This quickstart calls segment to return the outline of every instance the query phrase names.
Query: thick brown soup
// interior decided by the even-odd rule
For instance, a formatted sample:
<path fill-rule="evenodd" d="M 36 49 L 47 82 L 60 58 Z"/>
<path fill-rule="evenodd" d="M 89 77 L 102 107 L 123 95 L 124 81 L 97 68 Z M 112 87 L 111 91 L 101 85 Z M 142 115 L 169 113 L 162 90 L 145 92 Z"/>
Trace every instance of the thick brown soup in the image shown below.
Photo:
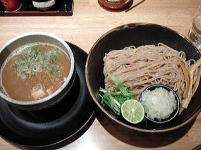
<path fill-rule="evenodd" d="M 65 52 L 56 46 L 44 43 L 34 43 L 36 44 L 29 45 L 16 51 L 15 50 L 15 54 L 11 54 L 5 62 L 1 70 L 2 79 L 1 83 L 4 90 L 7 95 L 12 98 L 16 100 L 25 101 L 37 100 L 48 96 L 54 92 L 64 83 L 65 79 L 68 75 L 70 70 L 70 62 L 69 58 Z"/>

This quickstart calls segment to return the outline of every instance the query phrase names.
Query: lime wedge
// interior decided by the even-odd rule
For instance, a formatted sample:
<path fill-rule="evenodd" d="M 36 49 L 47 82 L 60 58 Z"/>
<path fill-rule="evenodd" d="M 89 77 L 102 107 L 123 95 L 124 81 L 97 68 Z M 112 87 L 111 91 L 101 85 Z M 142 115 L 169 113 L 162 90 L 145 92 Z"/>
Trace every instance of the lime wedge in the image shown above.
<path fill-rule="evenodd" d="M 124 119 L 131 123 L 135 124 L 140 123 L 143 119 L 145 114 L 144 112 L 144 108 L 140 102 L 136 100 L 128 100 L 124 102 L 121 106 L 121 113 Z"/>

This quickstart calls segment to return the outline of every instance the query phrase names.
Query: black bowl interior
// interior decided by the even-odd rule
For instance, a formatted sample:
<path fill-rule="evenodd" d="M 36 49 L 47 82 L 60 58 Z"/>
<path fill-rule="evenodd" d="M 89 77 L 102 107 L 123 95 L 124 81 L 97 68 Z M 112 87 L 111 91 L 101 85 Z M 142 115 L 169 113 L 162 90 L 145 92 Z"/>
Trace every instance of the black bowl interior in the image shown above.
<path fill-rule="evenodd" d="M 154 129 L 158 131 L 164 131 L 174 129 L 178 127 L 183 125 L 197 115 L 201 108 L 201 103 L 200 99 L 201 95 L 201 84 L 198 88 L 190 103 L 188 109 L 184 110 L 182 114 L 177 116 L 174 120 L 168 123 L 164 124 L 156 125 L 157 124 L 148 123 L 145 121 L 139 124 L 135 125 L 130 124 L 125 121 L 120 117 L 118 117 L 109 109 L 102 106 L 99 102 L 96 97 L 97 92 L 100 87 L 104 87 L 103 62 L 103 58 L 105 54 L 112 50 L 122 49 L 125 47 L 133 45 L 137 47 L 143 45 L 147 45 L 152 44 L 156 45 L 159 43 L 163 43 L 174 49 L 179 51 L 183 51 L 186 53 L 187 59 L 193 59 L 197 60 L 201 56 L 198 50 L 185 38 L 176 32 L 172 30 L 162 26 L 154 24 L 148 24 L 139 23 L 135 24 L 129 24 L 121 26 L 111 30 L 105 34 L 95 43 L 90 52 L 87 63 L 87 68 L 86 73 L 89 90 L 95 102 L 99 107 L 103 111 L 112 119 L 127 127 L 134 129 L 146 131 L 149 132 Z"/>

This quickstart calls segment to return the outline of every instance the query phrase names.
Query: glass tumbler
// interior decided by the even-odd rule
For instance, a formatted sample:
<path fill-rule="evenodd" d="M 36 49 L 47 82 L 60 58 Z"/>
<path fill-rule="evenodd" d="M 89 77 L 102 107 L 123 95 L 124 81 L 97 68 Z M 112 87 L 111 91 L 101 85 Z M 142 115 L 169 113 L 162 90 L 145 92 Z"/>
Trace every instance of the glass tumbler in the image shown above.
<path fill-rule="evenodd" d="M 192 22 L 192 26 L 189 32 L 189 38 L 192 42 L 200 51 L 201 53 L 201 5 L 199 5 L 199 9 L 198 10 L 194 16 Z"/>

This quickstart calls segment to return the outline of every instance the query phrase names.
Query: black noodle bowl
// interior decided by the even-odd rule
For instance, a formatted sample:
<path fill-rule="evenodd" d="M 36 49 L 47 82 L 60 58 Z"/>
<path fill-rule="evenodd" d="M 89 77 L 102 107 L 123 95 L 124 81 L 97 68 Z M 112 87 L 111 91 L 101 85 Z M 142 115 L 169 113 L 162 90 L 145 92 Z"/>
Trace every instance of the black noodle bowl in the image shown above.
<path fill-rule="evenodd" d="M 112 50 L 116 50 L 133 45 L 137 47 L 144 45 L 156 45 L 159 43 L 163 43 L 168 46 L 176 50 L 185 52 L 187 60 L 191 59 L 198 60 L 201 56 L 197 48 L 190 43 L 187 39 L 180 34 L 166 27 L 159 25 L 155 24 L 141 23 L 132 23 L 130 24 L 126 24 L 115 28 L 109 31 L 100 37 L 95 43 L 91 49 L 87 60 L 85 73 L 86 77 L 87 85 L 93 100 L 100 110 L 108 116 L 112 120 L 126 128 L 139 131 L 153 133 L 164 132 L 174 130 L 179 128 L 183 126 L 193 120 L 199 113 L 201 109 L 201 103 L 200 99 L 201 95 L 201 84 L 192 98 L 190 103 L 187 109 L 183 111 L 181 115 L 178 115 L 170 122 L 163 124 L 150 123 L 142 122 L 140 124 L 134 125 L 127 122 L 121 117 L 116 116 L 111 110 L 107 108 L 102 106 L 96 96 L 98 91 L 100 87 L 104 87 L 103 62 L 103 58 L 105 54 Z"/>

